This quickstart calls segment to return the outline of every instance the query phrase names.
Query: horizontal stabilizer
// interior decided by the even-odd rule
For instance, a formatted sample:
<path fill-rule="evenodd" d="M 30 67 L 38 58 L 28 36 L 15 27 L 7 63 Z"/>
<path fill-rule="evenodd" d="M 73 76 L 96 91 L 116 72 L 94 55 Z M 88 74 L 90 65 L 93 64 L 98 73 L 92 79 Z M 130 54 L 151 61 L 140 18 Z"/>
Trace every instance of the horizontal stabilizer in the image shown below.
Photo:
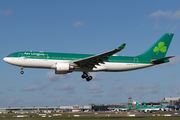
<path fill-rule="evenodd" d="M 151 62 L 153 64 L 158 64 L 166 62 L 165 60 L 167 60 L 176 56 L 170 56 L 168 57 L 167 57 L 159 59 L 152 59 Z M 169 62 L 168 60 L 167 62 Z"/>

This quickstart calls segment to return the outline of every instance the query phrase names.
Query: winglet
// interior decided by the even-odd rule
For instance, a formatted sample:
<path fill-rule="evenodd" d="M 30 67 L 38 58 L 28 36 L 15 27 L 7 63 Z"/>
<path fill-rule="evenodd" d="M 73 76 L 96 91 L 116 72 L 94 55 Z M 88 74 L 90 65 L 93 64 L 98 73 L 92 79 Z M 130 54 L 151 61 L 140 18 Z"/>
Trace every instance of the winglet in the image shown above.
<path fill-rule="evenodd" d="M 117 48 L 120 49 L 124 49 L 124 48 L 126 44 L 125 43 L 123 44 L 119 47 Z"/>

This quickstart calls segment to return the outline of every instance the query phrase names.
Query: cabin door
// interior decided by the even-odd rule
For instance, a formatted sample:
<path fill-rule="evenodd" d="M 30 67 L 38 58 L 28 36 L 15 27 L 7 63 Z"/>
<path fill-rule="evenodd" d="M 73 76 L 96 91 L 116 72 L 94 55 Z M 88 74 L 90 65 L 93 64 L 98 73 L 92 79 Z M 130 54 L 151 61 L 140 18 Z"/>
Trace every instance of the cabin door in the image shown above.
<path fill-rule="evenodd" d="M 43 60 L 46 61 L 47 61 L 49 57 L 48 58 L 48 54 L 46 54 L 43 56 Z"/>
<path fill-rule="evenodd" d="M 138 58 L 134 58 L 134 65 L 138 65 Z"/>
<path fill-rule="evenodd" d="M 22 60 L 23 56 L 23 53 L 19 53 L 18 55 L 18 59 L 21 60 Z"/>

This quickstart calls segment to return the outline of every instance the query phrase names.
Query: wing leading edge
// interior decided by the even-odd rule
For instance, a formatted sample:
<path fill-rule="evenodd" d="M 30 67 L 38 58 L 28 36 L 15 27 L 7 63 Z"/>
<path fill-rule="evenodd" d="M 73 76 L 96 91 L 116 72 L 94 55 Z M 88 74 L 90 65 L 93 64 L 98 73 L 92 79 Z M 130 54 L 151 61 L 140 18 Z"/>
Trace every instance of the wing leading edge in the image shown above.
<path fill-rule="evenodd" d="M 109 57 L 118 52 L 122 50 L 122 48 L 123 50 L 126 44 L 125 43 L 123 44 L 119 47 L 113 50 L 100 54 L 99 54 L 89 57 L 86 58 L 73 61 L 73 63 L 74 63 L 81 67 L 85 66 L 91 68 L 96 68 L 95 64 L 96 65 L 99 65 L 99 63 L 104 64 L 104 61 L 107 61 L 108 62 Z"/>

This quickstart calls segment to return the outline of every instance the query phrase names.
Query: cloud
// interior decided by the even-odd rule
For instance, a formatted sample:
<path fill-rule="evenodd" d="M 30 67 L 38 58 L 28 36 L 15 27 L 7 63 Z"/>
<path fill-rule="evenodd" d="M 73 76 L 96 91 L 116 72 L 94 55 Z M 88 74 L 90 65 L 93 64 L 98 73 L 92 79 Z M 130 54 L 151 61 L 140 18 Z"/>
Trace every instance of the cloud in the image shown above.
<path fill-rule="evenodd" d="M 27 87 L 22 88 L 21 91 L 32 91 L 41 90 L 47 87 L 49 85 L 47 84 L 41 86 L 35 85 L 34 85 Z"/>
<path fill-rule="evenodd" d="M 154 24 L 154 28 L 159 30 L 162 29 L 162 28 L 158 20 L 158 18 Z"/>
<path fill-rule="evenodd" d="M 116 90 L 120 90 L 124 87 L 123 86 L 122 84 L 117 84 L 113 86 L 113 89 Z"/>
<path fill-rule="evenodd" d="M 60 75 L 55 74 L 55 72 L 51 71 L 47 73 L 46 76 L 51 82 L 55 82 L 59 81 L 63 79 L 66 79 L 71 76 L 70 74 L 66 74 Z"/>
<path fill-rule="evenodd" d="M 40 94 L 49 94 L 47 92 L 43 92 Z"/>
<path fill-rule="evenodd" d="M 142 23 L 138 26 L 142 26 L 141 27 L 146 25 L 143 23 Z"/>
<path fill-rule="evenodd" d="M 42 84 L 39 80 L 39 78 L 36 78 L 35 81 L 36 84 Z"/>
<path fill-rule="evenodd" d="M 125 80 L 126 81 L 130 80 L 130 78 L 118 78 L 114 80 L 116 82 Z"/>
<path fill-rule="evenodd" d="M 102 98 L 103 97 L 102 93 L 100 96 L 100 94 L 96 94 L 91 97 L 96 98 Z"/>
<path fill-rule="evenodd" d="M 10 91 L 14 91 L 15 88 L 16 87 L 12 86 L 7 89 L 5 90 Z"/>
<path fill-rule="evenodd" d="M 168 24 L 167 27 L 169 29 L 172 31 L 175 31 L 177 29 L 178 25 L 176 25 Z"/>
<path fill-rule="evenodd" d="M 73 24 L 74 27 L 84 26 L 85 24 L 86 23 L 80 21 Z"/>
<path fill-rule="evenodd" d="M 50 81 L 49 83 L 42 85 L 34 85 L 27 87 L 27 86 L 21 89 L 21 91 L 34 91 L 41 90 L 48 87 L 50 85 L 55 82 L 59 81 L 63 79 L 65 79 L 71 76 L 69 74 L 63 75 L 57 75 L 52 71 L 51 71 L 47 73 L 46 76 Z M 37 81 L 34 83 L 38 84 L 40 84 L 42 83 L 38 81 L 38 77 L 35 81 Z"/>
<path fill-rule="evenodd" d="M 180 19 L 180 8 L 179 10 L 174 12 L 170 11 L 164 11 L 160 10 L 150 14 L 149 17 L 153 18 L 164 17 L 172 19 Z"/>
<path fill-rule="evenodd" d="M 156 21 L 154 25 L 154 28 L 159 30 L 162 29 L 167 29 L 173 31 L 175 31 L 179 26 L 180 25 L 175 25 L 174 21 L 173 23 L 168 23 L 165 25 L 162 24 L 165 22 L 159 22 L 158 19 L 164 17 L 162 18 L 174 19 L 172 20 L 176 19 L 180 19 L 180 8 L 179 10 L 174 12 L 170 11 L 164 11 L 160 10 L 150 14 L 149 17 L 152 18 L 156 18 Z"/>
<path fill-rule="evenodd" d="M 72 85 L 68 83 L 69 84 L 64 84 L 63 86 L 59 86 L 55 87 L 55 90 L 65 91 L 70 94 L 75 93 L 75 87 Z"/>
<path fill-rule="evenodd" d="M 11 104 L 12 105 L 16 104 L 21 101 L 19 98 L 10 98 L 7 102 L 7 104 Z"/>
<path fill-rule="evenodd" d="M 56 98 L 58 96 L 53 95 L 50 95 L 46 96 L 46 98 Z"/>
<path fill-rule="evenodd" d="M 91 73 L 90 73 L 93 78 L 93 79 L 98 80 L 106 80 L 112 78 L 109 76 L 103 77 L 99 77 L 99 74 L 101 74 L 97 72 L 93 72 Z"/>
<path fill-rule="evenodd" d="M 1 10 L 0 11 L 0 15 L 7 16 L 11 14 L 12 14 L 12 10 L 3 10 L 5 11 Z"/>
<path fill-rule="evenodd" d="M 120 83 L 115 85 L 111 88 L 111 89 L 108 94 L 108 97 L 120 97 L 120 94 L 118 93 L 124 93 L 123 86 L 124 85 Z"/>
<path fill-rule="evenodd" d="M 92 82 L 87 88 L 87 93 L 102 93 L 103 92 L 102 89 L 102 85 L 101 84 L 96 82 Z"/>
<path fill-rule="evenodd" d="M 178 77 L 176 73 L 174 73 L 170 75 L 172 79 L 173 78 L 177 78 Z"/>
<path fill-rule="evenodd" d="M 127 89 L 126 92 L 128 94 L 140 94 L 155 93 L 160 93 L 160 91 L 159 84 L 155 83 L 154 84 L 142 85 L 138 85 L 133 88 Z"/>

